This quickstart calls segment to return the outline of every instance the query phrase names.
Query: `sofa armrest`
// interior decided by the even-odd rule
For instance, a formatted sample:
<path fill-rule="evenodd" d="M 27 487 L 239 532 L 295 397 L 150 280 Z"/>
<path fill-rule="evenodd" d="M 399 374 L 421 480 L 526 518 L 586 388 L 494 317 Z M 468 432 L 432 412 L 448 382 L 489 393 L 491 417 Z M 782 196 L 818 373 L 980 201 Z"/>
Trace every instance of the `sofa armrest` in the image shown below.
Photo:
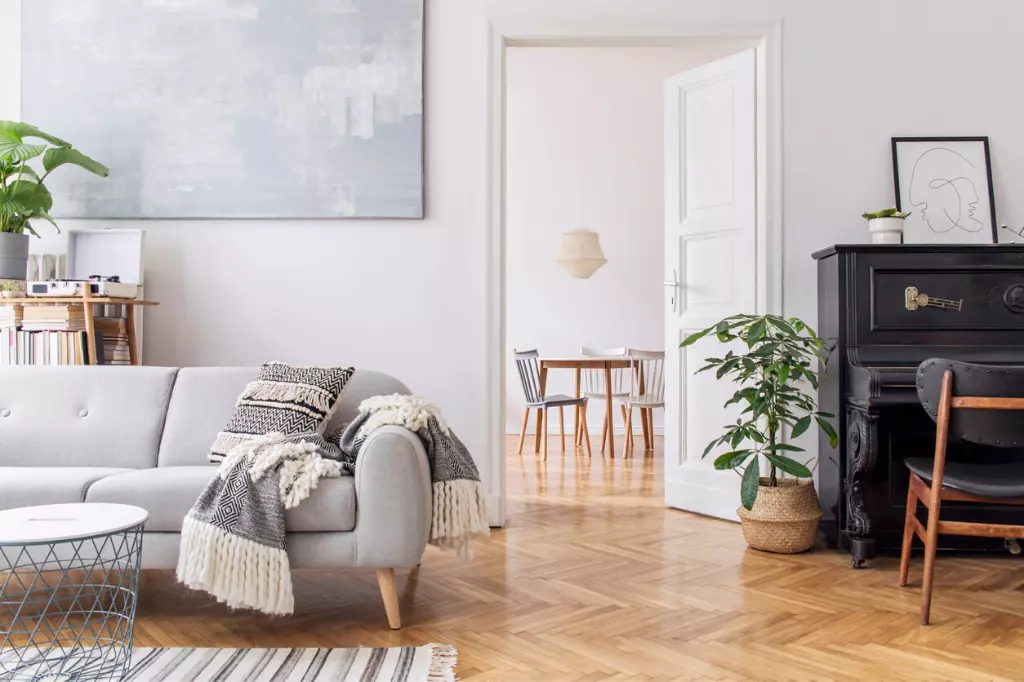
<path fill-rule="evenodd" d="M 355 482 L 357 513 L 355 532 L 356 536 L 356 565 L 364 567 L 412 567 L 418 565 L 428 540 L 432 514 L 432 484 L 427 456 L 419 437 L 406 429 L 396 426 L 384 426 L 375 430 L 366 440 L 356 461 Z"/>

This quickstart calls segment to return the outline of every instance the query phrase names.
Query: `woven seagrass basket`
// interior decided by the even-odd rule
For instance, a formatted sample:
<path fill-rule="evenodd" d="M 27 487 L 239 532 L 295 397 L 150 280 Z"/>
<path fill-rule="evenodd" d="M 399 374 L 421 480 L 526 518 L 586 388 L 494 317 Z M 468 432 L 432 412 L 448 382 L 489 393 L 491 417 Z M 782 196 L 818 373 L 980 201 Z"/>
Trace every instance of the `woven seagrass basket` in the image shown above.
<path fill-rule="evenodd" d="M 822 514 L 812 480 L 778 479 L 776 487 L 768 487 L 768 478 L 762 476 L 757 497 L 752 509 L 748 510 L 742 506 L 737 510 L 745 539 L 750 547 L 764 551 L 789 554 L 803 552 L 813 547 L 816 541 L 820 519 Z"/>

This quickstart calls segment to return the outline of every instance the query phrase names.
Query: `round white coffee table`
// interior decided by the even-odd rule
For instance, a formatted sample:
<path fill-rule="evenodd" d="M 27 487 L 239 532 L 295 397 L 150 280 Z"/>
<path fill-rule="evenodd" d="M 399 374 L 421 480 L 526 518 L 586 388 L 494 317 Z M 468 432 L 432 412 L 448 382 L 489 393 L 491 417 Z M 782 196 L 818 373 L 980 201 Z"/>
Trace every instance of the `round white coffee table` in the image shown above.
<path fill-rule="evenodd" d="M 57 504 L 0 511 L 0 680 L 119 680 L 128 672 L 136 607 L 143 528 L 149 514 L 142 508 L 116 504 Z"/>

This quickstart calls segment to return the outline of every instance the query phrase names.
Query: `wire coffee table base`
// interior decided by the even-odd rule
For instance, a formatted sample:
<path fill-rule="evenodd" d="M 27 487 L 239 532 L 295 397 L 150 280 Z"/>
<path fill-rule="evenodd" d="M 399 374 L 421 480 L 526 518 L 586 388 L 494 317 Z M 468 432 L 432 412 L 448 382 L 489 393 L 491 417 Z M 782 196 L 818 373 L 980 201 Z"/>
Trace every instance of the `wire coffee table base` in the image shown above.
<path fill-rule="evenodd" d="M 138 591 L 143 521 L 137 525 L 115 532 L 60 541 L 29 544 L 0 544 L 0 680 L 120 680 L 128 672 Z"/>

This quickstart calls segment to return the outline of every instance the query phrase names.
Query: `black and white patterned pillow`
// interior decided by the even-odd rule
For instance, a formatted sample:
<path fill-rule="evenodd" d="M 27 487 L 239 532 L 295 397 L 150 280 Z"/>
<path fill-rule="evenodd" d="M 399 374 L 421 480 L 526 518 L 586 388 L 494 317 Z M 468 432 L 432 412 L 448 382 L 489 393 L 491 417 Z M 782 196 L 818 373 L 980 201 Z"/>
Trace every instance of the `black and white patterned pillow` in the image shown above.
<path fill-rule="evenodd" d="M 234 413 L 211 447 L 209 458 L 212 462 L 220 462 L 235 447 L 241 443 L 272 433 L 295 435 L 306 433 L 321 434 L 336 408 L 344 387 L 354 372 L 352 367 L 295 366 L 278 362 L 267 362 L 260 369 L 255 380 L 248 384 L 238 399 Z"/>

